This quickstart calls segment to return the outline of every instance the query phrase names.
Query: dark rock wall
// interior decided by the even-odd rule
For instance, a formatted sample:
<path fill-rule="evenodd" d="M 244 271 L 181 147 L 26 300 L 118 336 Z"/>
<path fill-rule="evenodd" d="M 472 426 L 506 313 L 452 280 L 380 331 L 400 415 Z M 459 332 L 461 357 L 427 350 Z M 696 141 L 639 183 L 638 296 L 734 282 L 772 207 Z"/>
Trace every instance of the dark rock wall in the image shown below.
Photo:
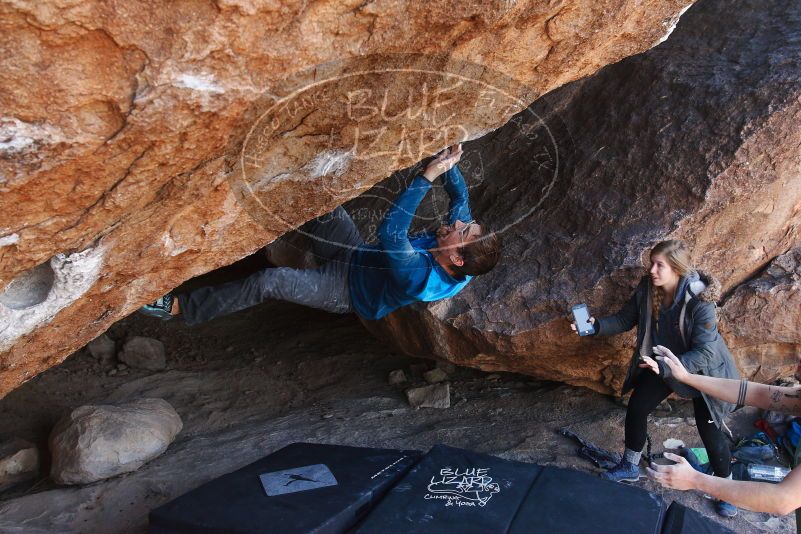
<path fill-rule="evenodd" d="M 410 353 L 436 356 L 480 368 L 513 370 L 604 390 L 619 388 L 633 344 L 631 335 L 610 339 L 580 339 L 569 331 L 566 318 L 572 304 L 585 301 L 596 316 L 612 313 L 628 298 L 642 273 L 649 248 L 659 240 L 677 237 L 691 242 L 696 264 L 720 277 L 728 294 L 760 271 L 766 264 L 801 241 L 801 99 L 801 10 L 792 2 L 702 0 L 687 11 L 669 40 L 651 51 L 632 57 L 546 95 L 502 128 L 468 146 L 467 167 L 475 216 L 502 230 L 505 245 L 502 263 L 491 274 L 478 278 L 452 300 L 403 310 L 368 327 Z M 781 350 L 759 354 L 761 379 L 788 370 L 789 360 L 801 353 L 801 336 L 791 329 L 780 334 L 751 328 L 747 334 L 764 348 L 781 344 Z M 741 348 L 743 331 L 735 326 L 749 310 L 737 308 L 734 300 L 726 304 L 722 328 L 732 346 Z M 792 317 L 789 293 L 775 297 L 774 311 L 781 316 Z M 755 373 L 754 358 L 738 348 L 735 352 L 745 372 Z"/>

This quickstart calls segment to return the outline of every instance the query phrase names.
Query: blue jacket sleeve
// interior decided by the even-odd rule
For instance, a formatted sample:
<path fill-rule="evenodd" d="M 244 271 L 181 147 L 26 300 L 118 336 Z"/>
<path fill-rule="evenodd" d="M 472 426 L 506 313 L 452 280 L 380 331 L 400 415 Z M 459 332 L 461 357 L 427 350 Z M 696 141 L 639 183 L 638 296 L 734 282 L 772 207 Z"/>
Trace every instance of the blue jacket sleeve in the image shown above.
<path fill-rule="evenodd" d="M 396 200 L 394 204 L 386 214 L 382 223 L 378 230 L 378 238 L 390 267 L 393 278 L 402 286 L 408 289 L 413 289 L 422 284 L 427 278 L 431 265 L 426 255 L 414 249 L 409 239 L 408 232 L 414 215 L 419 205 L 431 187 L 431 183 L 422 176 L 417 176 L 410 185 Z"/>
<path fill-rule="evenodd" d="M 457 165 L 454 165 L 451 169 L 446 172 L 443 177 L 443 185 L 450 198 L 450 205 L 448 219 L 448 224 L 452 224 L 457 220 L 467 223 L 473 221 L 469 206 L 469 199 L 468 190 L 464 178 Z"/>

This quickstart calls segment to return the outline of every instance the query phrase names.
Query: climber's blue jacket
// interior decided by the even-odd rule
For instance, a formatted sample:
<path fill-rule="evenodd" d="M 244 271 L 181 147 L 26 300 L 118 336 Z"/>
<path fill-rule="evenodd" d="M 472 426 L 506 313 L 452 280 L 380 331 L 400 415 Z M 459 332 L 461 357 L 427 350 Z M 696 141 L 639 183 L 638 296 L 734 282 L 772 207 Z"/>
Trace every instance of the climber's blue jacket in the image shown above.
<path fill-rule="evenodd" d="M 386 215 L 378 231 L 379 244 L 359 246 L 351 256 L 349 275 L 350 294 L 353 307 L 360 316 L 366 319 L 379 319 L 401 307 L 417 301 L 433 301 L 454 296 L 469 282 L 472 276 L 454 277 L 447 273 L 428 250 L 437 246 L 436 235 L 428 233 L 410 238 L 408 234 L 413 217 L 419 205 L 433 184 L 419 174 L 404 192 L 400 195 Z M 452 224 L 457 220 L 467 223 L 473 220 L 470 211 L 467 187 L 459 169 L 455 166 L 443 175 L 444 187 L 450 198 L 448 223 Z"/>

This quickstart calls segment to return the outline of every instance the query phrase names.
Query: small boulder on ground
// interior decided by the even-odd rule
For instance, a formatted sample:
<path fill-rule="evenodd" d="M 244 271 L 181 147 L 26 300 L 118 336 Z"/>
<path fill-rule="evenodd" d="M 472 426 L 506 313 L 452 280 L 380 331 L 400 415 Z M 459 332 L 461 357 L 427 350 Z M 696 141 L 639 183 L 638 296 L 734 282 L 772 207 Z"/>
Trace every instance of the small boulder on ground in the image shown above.
<path fill-rule="evenodd" d="M 422 408 L 437 408 L 444 409 L 450 407 L 450 387 L 448 383 L 440 383 L 421 387 L 413 388 L 406 391 L 407 398 L 410 405 L 415 409 Z"/>
<path fill-rule="evenodd" d="M 18 438 L 14 438 L 6 441 L 0 442 L 0 491 L 3 491 L 19 483 L 36 478 L 39 473 L 40 462 L 38 450 L 36 446 L 24 440 Z"/>
<path fill-rule="evenodd" d="M 118 355 L 118 359 L 133 368 L 145 369 L 153 371 L 166 369 L 166 355 L 165 348 L 162 342 L 156 339 L 146 337 L 136 336 L 129 339 L 124 345 L 122 350 Z"/>
<path fill-rule="evenodd" d="M 93 357 L 101 363 L 106 363 L 112 361 L 116 354 L 116 345 L 114 341 L 105 334 L 103 334 L 87 344 L 86 348 Z"/>
<path fill-rule="evenodd" d="M 401 369 L 397 369 L 399 370 L 394 370 L 389 373 L 388 380 L 389 385 L 395 385 L 407 382 L 407 378 L 405 372 Z"/>
<path fill-rule="evenodd" d="M 446 372 L 440 368 L 436 368 L 431 370 L 424 373 L 423 376 L 424 380 L 430 384 L 434 384 L 448 380 L 448 376 Z"/>
<path fill-rule="evenodd" d="M 171 405 L 162 399 L 147 398 L 116 405 L 88 405 L 77 408 L 58 422 L 52 431 L 49 439 L 52 456 L 51 476 L 58 484 L 85 484 L 136 470 L 144 464 L 163 453 L 182 428 L 182 421 Z"/>
<path fill-rule="evenodd" d="M 663 441 L 663 447 L 666 449 L 678 449 L 686 447 L 685 443 L 681 439 L 669 438 Z"/>

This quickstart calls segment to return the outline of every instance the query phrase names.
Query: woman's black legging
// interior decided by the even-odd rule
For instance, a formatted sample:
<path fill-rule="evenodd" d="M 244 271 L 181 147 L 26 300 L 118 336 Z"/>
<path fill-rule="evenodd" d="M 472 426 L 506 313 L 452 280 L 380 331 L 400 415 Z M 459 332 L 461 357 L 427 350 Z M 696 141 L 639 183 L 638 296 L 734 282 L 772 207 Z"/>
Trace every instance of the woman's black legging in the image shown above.
<path fill-rule="evenodd" d="M 634 451 L 641 451 L 646 441 L 647 427 L 647 417 L 672 391 L 664 381 L 649 370 L 643 370 L 635 381 L 634 390 L 630 398 L 627 410 L 625 424 L 625 447 Z M 693 399 L 694 410 L 697 427 L 715 474 L 720 477 L 728 477 L 731 471 L 731 455 L 729 442 L 725 434 L 717 427 L 702 396 Z"/>

